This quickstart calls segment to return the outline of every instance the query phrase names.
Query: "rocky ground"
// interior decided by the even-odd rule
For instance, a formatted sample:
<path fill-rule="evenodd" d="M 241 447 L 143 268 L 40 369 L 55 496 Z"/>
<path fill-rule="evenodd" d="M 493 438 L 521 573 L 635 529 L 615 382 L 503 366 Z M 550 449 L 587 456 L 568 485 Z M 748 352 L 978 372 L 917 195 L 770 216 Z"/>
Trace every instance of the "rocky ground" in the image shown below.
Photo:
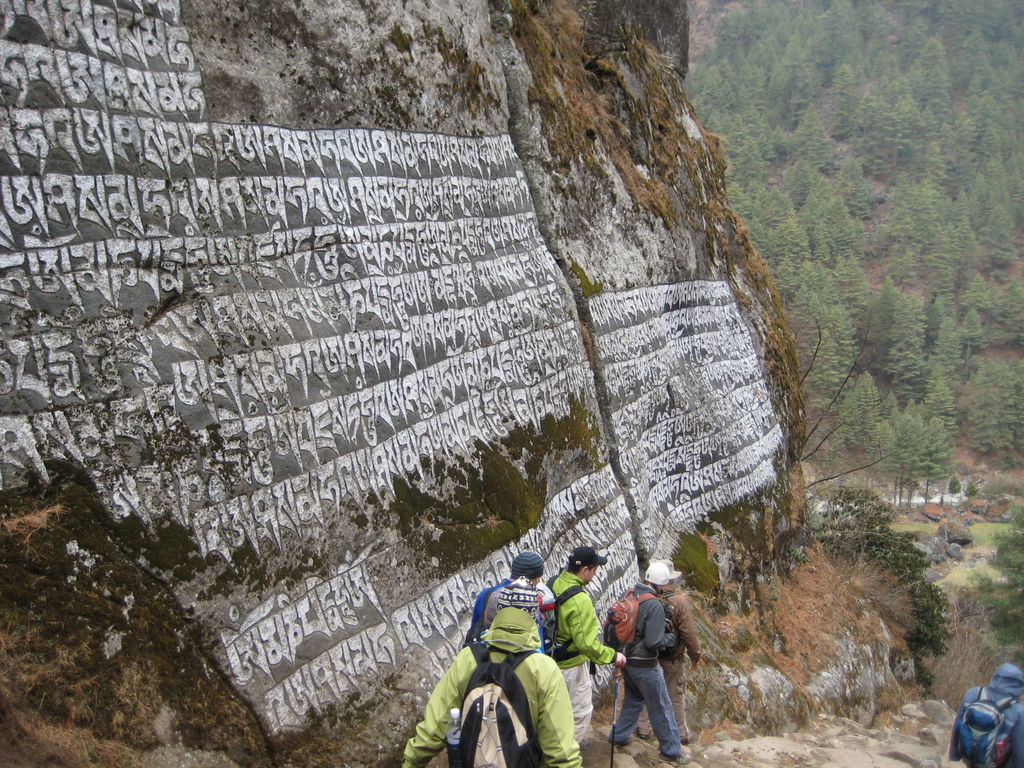
<path fill-rule="evenodd" d="M 693 768 L 948 768 L 956 765 L 944 758 L 954 714 L 945 703 L 936 700 L 904 705 L 898 713 L 883 716 L 875 727 L 868 728 L 846 718 L 819 715 L 807 729 L 777 737 L 731 735 L 728 730 L 702 734 L 698 744 L 691 746 Z M 613 758 L 606 743 L 597 743 L 584 754 L 584 768 L 656 768 L 666 764 L 658 758 L 657 742 L 635 739 L 629 744 L 616 750 Z M 607 738 L 607 724 L 597 724 L 595 729 L 600 736 Z"/>
<path fill-rule="evenodd" d="M 944 759 L 954 713 L 942 702 L 932 700 L 904 705 L 899 712 L 881 716 L 875 727 L 869 728 L 847 718 L 820 715 L 804 730 L 779 736 L 744 735 L 740 728 L 730 727 L 702 733 L 698 742 L 690 747 L 693 758 L 690 768 L 951 768 L 962 765 Z M 660 768 L 666 764 L 658 757 L 657 741 L 635 739 L 611 755 L 606 741 L 609 729 L 610 708 L 595 713 L 595 743 L 584 752 L 583 768 Z M 148 768 L 241 768 L 222 753 L 191 750 L 178 746 L 165 746 L 148 754 L 142 763 Z M 431 763 L 431 768 L 444 768 L 446 761 L 442 755 Z"/>

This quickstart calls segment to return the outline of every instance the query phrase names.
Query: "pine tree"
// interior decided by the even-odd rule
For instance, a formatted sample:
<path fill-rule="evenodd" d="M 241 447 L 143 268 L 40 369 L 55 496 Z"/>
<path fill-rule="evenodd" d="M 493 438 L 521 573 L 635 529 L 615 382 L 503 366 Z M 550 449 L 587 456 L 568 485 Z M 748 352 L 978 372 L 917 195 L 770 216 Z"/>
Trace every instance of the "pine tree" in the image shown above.
<path fill-rule="evenodd" d="M 961 329 L 961 335 L 963 342 L 966 362 L 970 363 L 972 356 L 986 345 L 987 332 L 975 307 L 970 307 L 965 314 Z"/>
<path fill-rule="evenodd" d="M 869 89 L 859 101 L 855 117 L 856 129 L 854 137 L 865 173 L 876 178 L 889 169 L 889 156 L 886 132 L 882 130 L 883 116 L 883 105 L 877 93 Z"/>
<path fill-rule="evenodd" d="M 951 313 L 939 318 L 935 341 L 928 362 L 929 369 L 947 381 L 959 381 L 962 377 L 962 352 L 963 344 L 961 331 Z"/>
<path fill-rule="evenodd" d="M 853 72 L 848 65 L 842 64 L 837 69 L 834 77 L 832 90 L 836 101 L 836 105 L 832 115 L 831 134 L 833 138 L 841 140 L 848 138 L 853 134 L 856 128 L 856 118 L 859 102 L 859 97 L 854 82 Z"/>
<path fill-rule="evenodd" d="M 950 441 L 956 426 L 956 405 L 953 391 L 949 384 L 947 379 L 940 370 L 933 368 L 927 380 L 923 402 L 928 412 L 939 419 L 945 432 L 946 443 Z"/>
<path fill-rule="evenodd" d="M 976 266 L 978 247 L 968 220 L 967 214 L 964 206 L 958 202 L 953 209 L 953 217 L 949 224 L 951 233 L 949 239 L 956 260 L 954 284 L 955 293 L 963 293 Z"/>
<path fill-rule="evenodd" d="M 867 372 L 862 372 L 847 388 L 840 409 L 840 417 L 844 427 L 841 436 L 846 449 L 852 452 L 867 455 L 874 455 L 883 448 L 877 442 L 879 426 L 883 419 L 882 397 L 871 375 Z"/>
<path fill-rule="evenodd" d="M 841 299 L 851 318 L 859 324 L 863 324 L 866 315 L 870 294 L 867 277 L 858 258 L 852 255 L 847 255 L 838 260 L 833 271 L 836 286 L 840 293 Z"/>
<path fill-rule="evenodd" d="M 1020 343 L 1024 336 L 1024 287 L 1019 281 L 1011 280 L 1004 291 L 997 297 L 992 306 L 991 312 L 993 327 L 988 338 L 989 343 L 995 345 L 1011 345 Z"/>
<path fill-rule="evenodd" d="M 760 183 L 764 176 L 767 168 L 767 164 L 762 155 L 757 141 L 742 131 L 731 144 L 727 145 L 729 161 L 729 165 L 727 169 L 727 178 L 729 182 L 744 185 L 752 183 Z"/>
<path fill-rule="evenodd" d="M 925 483 L 925 498 L 929 499 L 929 489 L 932 484 L 947 476 L 950 470 L 953 452 L 952 430 L 946 426 L 943 420 L 937 417 L 925 419 L 924 425 L 926 437 L 924 452 L 920 461 L 920 471 Z"/>
<path fill-rule="evenodd" d="M 812 163 L 801 159 L 790 169 L 785 178 L 785 189 L 796 210 L 802 208 L 818 175 Z"/>
<path fill-rule="evenodd" d="M 923 394 L 923 378 L 925 370 L 924 340 L 925 330 L 925 317 L 922 299 L 913 295 L 901 295 L 897 308 L 897 320 L 891 331 L 891 348 L 886 362 L 885 371 L 891 378 L 896 395 L 904 401 L 915 400 Z"/>
<path fill-rule="evenodd" d="M 899 187 L 894 195 L 897 199 L 890 222 L 885 232 L 892 261 L 891 271 L 897 281 L 903 283 L 918 279 L 923 254 L 931 248 L 940 231 L 941 220 L 940 216 L 943 200 L 942 194 L 929 183 L 916 183 Z"/>
<path fill-rule="evenodd" d="M 798 276 L 799 271 L 811 254 L 806 233 L 799 221 L 795 212 L 790 207 L 783 219 L 770 231 L 765 247 L 766 256 L 773 267 L 773 273 L 786 301 L 791 300 L 799 286 Z"/>
<path fill-rule="evenodd" d="M 798 279 L 800 286 L 794 300 L 794 313 L 807 320 L 794 327 L 800 349 L 817 350 L 806 379 L 809 391 L 808 401 L 811 409 L 815 411 L 827 404 L 837 393 L 853 360 L 855 345 L 853 327 L 848 315 L 840 300 L 838 291 L 828 270 L 818 263 L 808 262 L 801 268 Z"/>
<path fill-rule="evenodd" d="M 800 148 L 801 159 L 807 161 L 817 170 L 825 170 L 831 167 L 833 154 L 831 145 L 825 135 L 823 126 L 814 106 L 810 105 L 805 109 L 794 134 L 794 144 Z"/>
<path fill-rule="evenodd" d="M 849 0 L 837 0 L 826 10 L 816 34 L 808 39 L 814 59 L 826 82 L 830 81 L 839 64 L 855 54 L 861 45 L 857 29 L 858 15 Z"/>
<path fill-rule="evenodd" d="M 881 137 L 886 147 L 886 156 L 889 174 L 897 170 L 897 164 L 909 161 L 913 157 L 916 139 L 921 135 L 925 122 L 918 111 L 905 80 L 898 75 L 887 83 L 883 95 L 878 127 L 881 132 Z"/>
<path fill-rule="evenodd" d="M 981 453 L 1004 453 L 1013 449 L 1014 437 L 1008 419 L 1012 390 L 1009 384 L 1011 377 L 1010 366 L 998 361 L 984 360 L 968 382 L 966 399 L 967 417 L 971 425 L 971 445 Z"/>
<path fill-rule="evenodd" d="M 1018 361 L 1011 366 L 1008 384 L 1007 408 L 1006 415 L 1007 427 L 1013 438 L 1014 448 L 1019 451 L 1024 450 L 1024 361 Z"/>
<path fill-rule="evenodd" d="M 842 201 L 825 178 L 819 175 L 813 183 L 804 205 L 799 212 L 799 218 L 807 232 L 812 254 L 820 263 L 831 265 L 843 257 L 860 255 L 862 229 L 850 216 Z"/>
<path fill-rule="evenodd" d="M 875 204 L 873 192 L 864 176 L 862 164 L 854 157 L 843 164 L 837 176 L 837 189 L 851 215 L 859 219 L 869 219 Z"/>
<path fill-rule="evenodd" d="M 1020 300 L 1024 284 L 1017 276 L 1024 227 L 1024 148 L 1020 105 L 1024 103 L 1024 20 L 1017 0 L 970 4 L 957 0 L 914 0 L 884 4 L 854 0 L 808 0 L 798 4 L 752 2 L 724 15 L 715 43 L 690 78 L 703 117 L 729 140 L 729 194 L 772 269 L 804 360 L 814 352 L 818 325 L 868 337 L 859 363 L 902 404 L 923 400 L 942 411 L 948 428 L 948 390 L 952 390 L 963 424 L 963 440 L 970 439 L 967 398 L 970 375 L 995 344 L 1003 356 L 1024 345 Z M 906 299 L 895 285 L 909 294 L 929 297 L 929 313 L 922 343 Z M 813 414 L 829 376 L 823 371 L 806 379 L 808 410 Z M 864 272 L 896 279 L 868 300 Z M 784 189 L 790 205 L 778 205 L 778 192 Z M 831 368 L 835 347 L 823 351 Z M 832 316 L 830 301 L 843 310 Z"/>
<path fill-rule="evenodd" d="M 869 313 L 871 336 L 869 340 L 868 361 L 873 371 L 880 372 L 887 367 L 893 331 L 898 316 L 900 299 L 900 295 L 891 278 L 886 277 L 874 298 Z"/>
<path fill-rule="evenodd" d="M 897 411 L 891 419 L 891 437 L 884 465 L 894 481 L 897 501 L 903 500 L 905 491 L 910 491 L 925 474 L 924 459 L 927 453 L 929 436 L 926 425 L 919 412 L 911 407 L 901 412 Z"/>
<path fill-rule="evenodd" d="M 966 309 L 974 309 L 978 312 L 987 315 L 993 309 L 993 288 L 981 275 L 974 275 L 968 283 L 962 299 L 962 306 Z"/>
<path fill-rule="evenodd" d="M 918 105 L 934 117 L 940 116 L 949 110 L 951 104 L 950 97 L 951 83 L 944 49 L 940 40 L 936 37 L 930 37 L 910 71 L 909 75 L 911 92 Z"/>

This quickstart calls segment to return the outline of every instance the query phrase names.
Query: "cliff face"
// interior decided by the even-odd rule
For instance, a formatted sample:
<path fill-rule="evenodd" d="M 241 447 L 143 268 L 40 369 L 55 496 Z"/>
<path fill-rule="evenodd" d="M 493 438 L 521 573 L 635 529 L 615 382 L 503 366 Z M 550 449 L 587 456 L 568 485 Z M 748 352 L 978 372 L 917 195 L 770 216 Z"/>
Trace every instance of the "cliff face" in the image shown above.
<path fill-rule="evenodd" d="M 587 542 L 609 551 L 611 560 L 592 589 L 600 608 L 637 578 L 638 558 L 673 556 L 697 587 L 717 596 L 772 574 L 799 528 L 799 403 L 793 349 L 764 267 L 725 201 L 722 157 L 685 100 L 679 77 L 682 37 L 668 60 L 642 36 L 664 4 L 612 5 L 602 18 L 581 19 L 569 0 L 310 3 L 128 0 L 47 5 L 7 1 L 2 18 L 4 119 L 0 125 L 0 266 L 2 481 L 6 493 L 50 478 L 57 465 L 75 464 L 95 487 L 115 546 L 170 589 L 224 675 L 275 738 L 316 721 L 358 723 L 349 756 L 367 763 L 390 753 L 461 642 L 473 594 L 502 576 L 517 550 L 535 549 L 554 572 L 572 547 Z"/>

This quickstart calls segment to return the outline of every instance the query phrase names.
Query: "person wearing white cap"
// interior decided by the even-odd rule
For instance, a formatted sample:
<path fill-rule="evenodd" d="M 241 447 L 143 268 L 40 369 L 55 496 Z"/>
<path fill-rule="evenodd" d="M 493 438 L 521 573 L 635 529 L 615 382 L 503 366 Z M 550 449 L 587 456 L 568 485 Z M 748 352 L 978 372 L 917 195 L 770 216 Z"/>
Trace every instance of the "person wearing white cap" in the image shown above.
<path fill-rule="evenodd" d="M 688 751 L 684 751 L 662 668 L 658 662 L 659 653 L 675 646 L 677 638 L 674 633 L 666 631 L 666 610 L 661 600 L 645 599 L 644 595 L 660 595 L 667 584 L 671 582 L 672 571 L 662 563 L 652 563 L 645 575 L 645 579 L 633 588 L 632 593 L 640 598 L 635 629 L 635 639 L 627 644 L 627 661 L 623 669 L 625 693 L 622 709 L 613 727 L 611 738 L 615 746 L 628 744 L 641 714 L 646 706 L 654 733 L 659 743 L 659 755 L 664 762 L 678 766 L 692 761 Z"/>
<path fill-rule="evenodd" d="M 672 563 L 668 561 L 653 561 L 647 572 L 647 579 L 657 583 L 664 582 L 661 592 L 669 623 L 678 640 L 673 648 L 659 655 L 659 664 L 663 671 L 683 746 L 689 744 L 693 737 L 688 728 L 685 706 L 685 694 L 688 666 L 695 669 L 702 659 L 696 623 L 688 600 L 678 583 L 680 572 L 672 570 Z M 650 721 L 645 708 L 639 719 L 636 733 L 639 738 L 650 738 L 652 731 Z M 690 666 L 685 663 L 684 654 L 689 656 Z"/>

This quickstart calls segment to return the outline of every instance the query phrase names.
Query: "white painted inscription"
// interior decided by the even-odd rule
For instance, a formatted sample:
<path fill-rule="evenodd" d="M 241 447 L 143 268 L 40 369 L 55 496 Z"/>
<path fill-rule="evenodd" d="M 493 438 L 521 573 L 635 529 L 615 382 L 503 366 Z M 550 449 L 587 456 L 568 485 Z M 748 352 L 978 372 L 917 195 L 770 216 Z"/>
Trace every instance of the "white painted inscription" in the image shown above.
<path fill-rule="evenodd" d="M 597 332 L 595 344 L 604 366 L 622 470 L 633 491 L 643 520 L 639 528 L 648 552 L 670 551 L 679 532 L 690 531 L 712 512 L 735 503 L 778 479 L 772 462 L 782 444 L 782 435 L 753 342 L 726 281 L 698 281 L 601 294 L 590 303 Z"/>

